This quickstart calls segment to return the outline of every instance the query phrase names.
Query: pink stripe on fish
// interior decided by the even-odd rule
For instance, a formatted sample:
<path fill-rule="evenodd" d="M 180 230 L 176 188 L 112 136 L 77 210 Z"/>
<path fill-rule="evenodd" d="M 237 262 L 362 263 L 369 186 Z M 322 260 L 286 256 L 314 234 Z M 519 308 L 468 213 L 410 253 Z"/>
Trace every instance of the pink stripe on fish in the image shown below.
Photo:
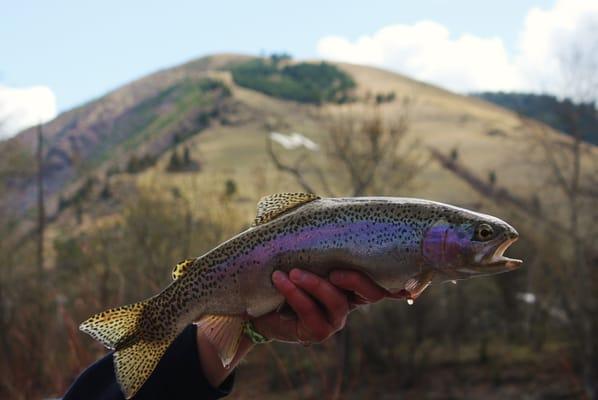
<path fill-rule="evenodd" d="M 425 234 L 422 243 L 422 253 L 425 259 L 435 265 L 440 267 L 450 265 L 455 263 L 466 248 L 469 241 L 465 236 L 461 234 L 456 230 L 447 225 L 438 225 L 430 228 Z"/>
<path fill-rule="evenodd" d="M 262 262 L 272 257 L 274 254 L 317 247 L 326 248 L 363 248 L 363 243 L 372 238 L 379 238 L 373 246 L 384 246 L 396 239 L 396 231 L 402 227 L 399 224 L 371 222 L 356 222 L 354 223 L 332 224 L 325 226 L 307 228 L 300 231 L 278 236 L 270 241 L 256 247 L 250 252 L 241 258 Z M 381 239 L 381 232 L 393 232 L 385 238 L 387 239 Z"/>

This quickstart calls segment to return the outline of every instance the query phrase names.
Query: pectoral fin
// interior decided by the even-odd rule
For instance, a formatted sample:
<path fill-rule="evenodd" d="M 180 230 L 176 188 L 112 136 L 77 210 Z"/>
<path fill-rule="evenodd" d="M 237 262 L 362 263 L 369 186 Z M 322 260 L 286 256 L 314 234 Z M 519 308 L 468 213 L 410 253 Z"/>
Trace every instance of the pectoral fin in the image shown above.
<path fill-rule="evenodd" d="M 434 276 L 434 271 L 426 271 L 421 273 L 420 273 L 407 280 L 405 284 L 404 288 L 410 295 L 409 299 L 414 300 L 421 295 L 421 294 L 430 284 Z"/>
<path fill-rule="evenodd" d="M 205 315 L 195 324 L 208 339 L 217 350 L 223 365 L 228 368 L 237 352 L 242 332 L 244 320 L 238 316 Z"/>

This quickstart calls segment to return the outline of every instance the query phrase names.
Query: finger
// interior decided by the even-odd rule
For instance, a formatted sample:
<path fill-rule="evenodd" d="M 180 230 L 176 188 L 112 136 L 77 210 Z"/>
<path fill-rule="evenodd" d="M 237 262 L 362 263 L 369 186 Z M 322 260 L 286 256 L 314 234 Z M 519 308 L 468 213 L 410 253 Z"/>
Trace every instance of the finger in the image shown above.
<path fill-rule="evenodd" d="M 310 340 L 317 341 L 321 341 L 328 337 L 334 330 L 328 322 L 318 304 L 306 293 L 292 282 L 284 272 L 276 271 L 273 275 L 273 283 L 285 298 L 287 302 L 296 313 L 299 320 L 299 325 L 301 328 L 302 337 L 300 339 L 306 341 Z M 306 337 L 305 329 L 311 338 Z M 301 329 L 296 329 L 298 333 Z"/>
<path fill-rule="evenodd" d="M 329 278 L 331 283 L 340 288 L 354 292 L 360 297 L 368 302 L 373 303 L 381 300 L 389 295 L 388 291 L 378 285 L 364 274 L 356 271 L 344 270 L 336 270 L 331 273 Z"/>
<path fill-rule="evenodd" d="M 285 302 L 283 305 L 276 310 L 281 319 L 286 320 L 297 320 L 297 315 L 293 309 Z"/>
<path fill-rule="evenodd" d="M 403 289 L 402 289 L 399 291 L 394 293 L 390 293 L 388 297 L 388 298 L 393 299 L 402 299 L 409 298 L 412 296 L 411 295 L 407 290 Z"/>
<path fill-rule="evenodd" d="M 307 292 L 325 307 L 328 315 L 328 320 L 335 330 L 339 330 L 344 326 L 349 309 L 349 304 L 346 295 L 327 280 L 320 277 L 312 273 L 298 269 L 293 269 L 289 276 L 291 281 Z"/>
<path fill-rule="evenodd" d="M 368 304 L 372 303 L 370 301 L 353 292 L 346 291 L 349 295 L 349 301 L 351 310 L 359 306 Z"/>

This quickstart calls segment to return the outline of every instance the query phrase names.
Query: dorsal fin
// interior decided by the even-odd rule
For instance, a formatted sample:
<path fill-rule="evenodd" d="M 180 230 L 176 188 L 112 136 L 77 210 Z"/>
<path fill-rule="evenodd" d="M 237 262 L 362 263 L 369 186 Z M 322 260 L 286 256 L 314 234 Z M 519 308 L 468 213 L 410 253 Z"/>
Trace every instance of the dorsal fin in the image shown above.
<path fill-rule="evenodd" d="M 274 219 L 278 216 L 287 212 L 299 206 L 314 200 L 320 199 L 320 197 L 309 193 L 279 193 L 264 197 L 260 200 L 257 206 L 257 214 L 252 226 L 255 226 L 266 223 Z"/>
<path fill-rule="evenodd" d="M 192 266 L 196 259 L 186 259 L 186 260 L 179 262 L 174 268 L 172 272 L 172 279 L 175 280 L 179 279 L 182 276 L 186 273 L 188 269 Z"/>

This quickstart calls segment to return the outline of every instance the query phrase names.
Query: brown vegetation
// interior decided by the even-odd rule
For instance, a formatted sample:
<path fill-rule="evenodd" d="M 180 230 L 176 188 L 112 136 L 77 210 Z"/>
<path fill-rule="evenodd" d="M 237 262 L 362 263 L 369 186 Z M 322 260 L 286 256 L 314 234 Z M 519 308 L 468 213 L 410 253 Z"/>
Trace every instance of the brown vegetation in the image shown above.
<path fill-rule="evenodd" d="M 596 148 L 568 139 L 532 121 L 521 121 L 501 110 L 427 86 L 381 71 L 346 65 L 361 88 L 366 81 L 374 93 L 407 93 L 416 86 L 419 101 L 393 98 L 378 104 L 354 104 L 314 109 L 280 101 L 231 85 L 235 103 L 244 103 L 229 118 L 238 117 L 236 125 L 220 122 L 183 142 L 201 162 L 201 170 L 168 174 L 168 152 L 139 174 L 84 172 L 63 195 L 63 209 L 49 217 L 43 239 L 44 269 L 38 270 L 36 235 L 26 236 L 15 245 L 13 228 L 21 226 L 8 207 L 0 207 L 0 398 L 24 399 L 60 395 L 83 368 L 106 352 L 101 346 L 78 331 L 79 322 L 99 310 L 145 298 L 169 283 L 171 267 L 184 258 L 197 256 L 244 228 L 252 219 L 248 212 L 260 196 L 275 191 L 307 189 L 325 195 L 415 195 L 450 201 L 506 218 L 520 230 L 521 238 L 509 254 L 525 260 L 525 268 L 509 274 L 459 283 L 433 286 L 412 306 L 392 301 L 354 312 L 343 334 L 323 345 L 309 347 L 275 344 L 260 346 L 240 369 L 235 398 L 393 398 L 515 398 L 529 392 L 533 398 L 592 395 L 591 380 L 596 372 L 596 269 L 596 194 L 598 167 Z M 11 185 L 15 175 L 35 176 L 33 153 L 19 152 L 16 140 L 0 159 L 1 184 Z M 284 151 L 268 140 L 264 150 L 264 134 L 286 129 L 298 129 L 320 144 L 320 152 Z M 176 80 L 163 72 L 164 83 L 155 77 L 149 91 L 155 94 Z M 490 129 L 499 129 L 504 135 L 485 135 Z M 19 166 L 3 162 L 8 154 Z M 433 149 L 430 162 L 425 147 Z M 517 166 L 499 165 L 497 159 Z M 28 221 L 36 221 L 34 209 Z"/>

